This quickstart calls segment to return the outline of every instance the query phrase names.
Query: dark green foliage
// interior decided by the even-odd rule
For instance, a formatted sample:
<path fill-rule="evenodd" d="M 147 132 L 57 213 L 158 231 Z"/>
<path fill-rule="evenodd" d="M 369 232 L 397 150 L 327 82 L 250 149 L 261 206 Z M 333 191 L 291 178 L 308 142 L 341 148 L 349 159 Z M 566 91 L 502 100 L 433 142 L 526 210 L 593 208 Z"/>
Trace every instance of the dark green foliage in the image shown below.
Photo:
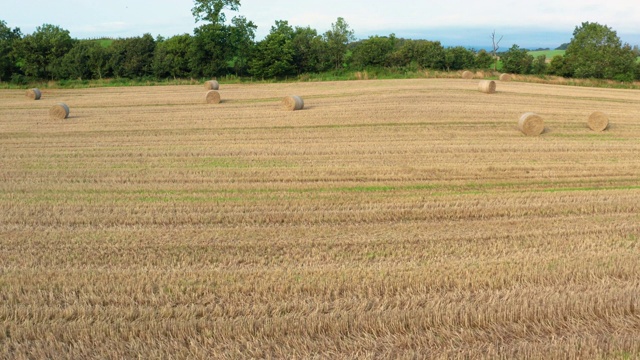
<path fill-rule="evenodd" d="M 233 47 L 229 40 L 230 38 L 230 27 L 219 24 L 206 24 L 195 29 L 193 38 L 188 52 L 189 64 L 192 76 L 197 77 L 214 77 L 223 75 L 228 72 L 228 62 L 233 59 Z"/>
<path fill-rule="evenodd" d="M 440 70 L 445 69 L 446 53 L 440 42 L 435 42 L 424 40 L 406 40 L 398 52 L 397 58 L 401 60 L 403 65 L 407 65 L 414 62 L 419 68 L 428 69 Z"/>
<path fill-rule="evenodd" d="M 470 69 L 475 68 L 475 56 L 474 52 L 463 47 L 459 46 L 457 47 L 447 48 L 445 51 L 445 66 L 448 71 L 455 71 L 465 69 Z"/>
<path fill-rule="evenodd" d="M 553 50 L 566 50 L 568 48 L 569 44 L 570 43 L 564 43 L 555 49 Z"/>
<path fill-rule="evenodd" d="M 629 45 L 622 45 L 615 31 L 608 27 L 597 23 L 584 22 L 581 26 L 577 27 L 574 32 L 573 37 L 567 48 L 565 56 L 572 67 L 572 72 L 574 76 L 582 78 L 598 78 L 628 80 L 634 78 L 634 70 L 636 57 Z"/>
<path fill-rule="evenodd" d="M 533 61 L 534 61 L 533 56 L 529 55 L 526 49 L 522 49 L 517 45 L 513 45 L 508 51 L 501 55 L 501 59 L 503 64 L 503 70 L 508 73 L 523 74 L 530 74 L 532 69 Z"/>
<path fill-rule="evenodd" d="M 297 74 L 320 72 L 328 70 L 327 51 L 327 46 L 322 37 L 318 34 L 316 30 L 309 27 L 296 27 L 294 31 L 292 42 L 294 54 L 293 55 L 293 63 Z"/>
<path fill-rule="evenodd" d="M 174 36 L 166 40 L 162 40 L 158 39 L 154 56 L 153 65 L 153 72 L 155 77 L 162 79 L 171 77 L 174 78 L 185 78 L 189 76 L 190 72 L 189 62 L 187 57 L 191 44 L 192 37 L 188 34 Z"/>
<path fill-rule="evenodd" d="M 137 37 L 115 40 L 108 49 L 109 56 L 109 60 L 108 64 L 111 74 L 116 77 L 133 78 L 137 78 L 149 76 L 153 74 L 153 64 L 155 48 L 155 41 L 150 34 L 145 34 L 141 37 Z"/>
<path fill-rule="evenodd" d="M 373 36 L 366 40 L 359 42 L 352 52 L 351 63 L 353 68 L 362 70 L 363 69 L 371 66 L 376 67 L 389 66 L 389 58 L 395 47 L 396 38 L 394 34 L 392 34 L 388 37 Z"/>
<path fill-rule="evenodd" d="M 329 60 L 333 65 L 335 69 L 339 69 L 345 66 L 344 62 L 347 51 L 348 44 L 355 40 L 354 31 L 350 28 L 348 24 L 342 17 L 338 17 L 336 23 L 331 23 L 331 29 L 324 34 L 324 37 L 327 44 L 327 51 L 329 58 Z"/>
<path fill-rule="evenodd" d="M 546 55 L 540 55 L 534 59 L 532 65 L 531 72 L 532 74 L 543 75 L 546 73 L 547 68 L 546 59 Z"/>
<path fill-rule="evenodd" d="M 36 29 L 34 33 L 26 36 L 16 43 L 16 52 L 21 69 L 26 76 L 39 79 L 53 79 L 53 73 L 55 68 L 59 63 L 66 53 L 70 51 L 74 44 L 74 40 L 70 36 L 69 31 L 63 29 L 57 26 L 45 24 Z"/>
<path fill-rule="evenodd" d="M 231 72 L 238 74 L 247 74 L 251 55 L 253 51 L 256 25 L 252 22 L 243 17 L 234 17 L 231 25 L 227 25 L 216 23 L 202 25 L 194 30 L 194 33 L 187 56 L 191 70 L 191 75 L 195 77 L 216 77 L 225 75 Z"/>
<path fill-rule="evenodd" d="M 255 32 L 257 27 L 253 22 L 249 21 L 244 17 L 241 16 L 232 18 L 232 25 L 230 28 L 230 42 L 232 46 L 233 57 L 232 64 L 233 71 L 238 75 L 244 75 L 248 74 L 249 64 L 251 53 L 254 47 Z"/>
<path fill-rule="evenodd" d="M 21 33 L 19 28 L 14 28 L 13 30 L 6 26 L 6 22 L 0 20 L 0 81 L 5 81 L 11 78 L 13 74 L 17 73 L 18 69 L 16 64 L 17 60 L 15 51 L 14 51 L 16 43 L 21 39 Z"/>
<path fill-rule="evenodd" d="M 294 62 L 294 44 L 293 46 L 294 31 L 287 21 L 276 21 L 276 22 L 267 36 L 257 44 L 253 58 L 251 63 L 250 72 L 254 76 L 262 78 L 273 78 L 296 74 Z"/>
<path fill-rule="evenodd" d="M 561 76 L 564 77 L 568 77 L 572 76 L 572 71 L 571 66 L 565 57 L 560 55 L 555 55 L 552 59 L 547 68 L 547 73 L 551 75 Z"/>
<path fill-rule="evenodd" d="M 194 34 L 189 51 L 187 55 L 192 76 L 201 77 L 215 77 L 224 75 L 233 71 L 237 74 L 245 74 L 248 70 L 249 62 L 255 36 L 256 25 L 252 22 L 243 17 L 234 17 L 231 25 L 225 25 L 226 17 L 222 10 L 227 9 L 237 12 L 240 6 L 240 0 L 194 0 L 194 6 L 192 13 L 196 21 L 208 21 L 209 23 L 195 29 Z"/>
<path fill-rule="evenodd" d="M 491 68 L 494 64 L 494 59 L 492 55 L 488 52 L 486 50 L 482 49 L 476 55 L 475 61 L 476 63 L 476 67 L 479 69 L 487 69 Z"/>
<path fill-rule="evenodd" d="M 99 43 L 91 41 L 77 41 L 69 52 L 62 57 L 55 67 L 53 75 L 58 79 L 100 79 L 107 70 L 107 60 L 108 62 L 107 52 Z"/>

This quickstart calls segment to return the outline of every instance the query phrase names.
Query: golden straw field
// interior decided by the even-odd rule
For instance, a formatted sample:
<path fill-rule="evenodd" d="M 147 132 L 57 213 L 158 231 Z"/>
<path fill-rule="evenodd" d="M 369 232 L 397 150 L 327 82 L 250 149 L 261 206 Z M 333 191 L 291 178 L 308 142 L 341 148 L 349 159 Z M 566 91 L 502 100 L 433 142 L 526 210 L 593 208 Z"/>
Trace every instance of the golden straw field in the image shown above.
<path fill-rule="evenodd" d="M 344 358 L 501 358 L 630 359 L 640 357 L 640 91 L 497 82 L 496 94 L 480 93 L 476 79 L 424 79 L 276 84 L 220 84 L 221 104 L 207 104 L 203 85 L 62 90 L 43 89 L 41 101 L 28 100 L 23 90 L 0 90 L 0 359 L 68 358 L 143 359 Z M 544 118 L 546 131 L 539 137 L 524 136 L 517 128 L 519 116 L 532 111 Z M 610 127 L 605 132 L 592 132 L 586 121 L 595 110 L 609 115 Z M 62 101 L 71 108 L 68 120 L 49 119 L 49 108 Z M 304 98 L 304 110 L 286 111 L 280 100 L 290 94 Z"/>

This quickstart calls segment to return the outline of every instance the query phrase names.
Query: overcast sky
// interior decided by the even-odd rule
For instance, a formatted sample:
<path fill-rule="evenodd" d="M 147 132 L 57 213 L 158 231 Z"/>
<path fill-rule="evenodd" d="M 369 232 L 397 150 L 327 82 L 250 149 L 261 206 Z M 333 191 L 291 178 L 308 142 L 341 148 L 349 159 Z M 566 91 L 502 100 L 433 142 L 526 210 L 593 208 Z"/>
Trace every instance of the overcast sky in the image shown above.
<path fill-rule="evenodd" d="M 228 19 L 240 14 L 258 25 L 257 40 L 264 38 L 276 20 L 288 20 L 292 26 L 310 26 L 323 34 L 338 17 L 343 17 L 354 31 L 357 38 L 394 33 L 399 37 L 439 40 L 446 46 L 456 45 L 482 47 L 491 45 L 490 34 L 495 29 L 497 35 L 504 36 L 500 48 L 508 48 L 514 43 L 524 47 L 555 47 L 570 40 L 575 27 L 586 21 L 607 25 L 617 31 L 623 42 L 640 45 L 640 7 L 635 0 L 517 0 L 453 0 L 447 1 L 393 0 L 328 0 L 318 1 L 288 0 L 241 0 L 240 12 L 227 12 Z M 6 21 L 8 26 L 21 28 L 23 34 L 32 33 L 36 27 L 46 23 L 60 26 L 69 31 L 74 38 L 117 37 L 141 36 L 146 33 L 168 37 L 185 33 L 192 33 L 195 25 L 191 11 L 193 0 L 34 0 L 28 1 L 0 0 L 0 20 Z"/>

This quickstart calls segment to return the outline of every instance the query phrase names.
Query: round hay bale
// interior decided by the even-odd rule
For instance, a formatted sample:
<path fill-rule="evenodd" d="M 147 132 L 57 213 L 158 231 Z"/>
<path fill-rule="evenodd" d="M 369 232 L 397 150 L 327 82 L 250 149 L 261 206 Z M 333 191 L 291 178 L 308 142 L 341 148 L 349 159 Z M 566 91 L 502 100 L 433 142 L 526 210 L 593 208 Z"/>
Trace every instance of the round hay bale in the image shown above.
<path fill-rule="evenodd" d="M 59 103 L 50 108 L 49 114 L 51 118 L 56 119 L 61 119 L 59 120 L 65 119 L 69 116 L 69 112 L 70 112 L 69 108 L 66 104 L 62 103 Z"/>
<path fill-rule="evenodd" d="M 607 115 L 600 111 L 596 111 L 589 116 L 588 121 L 588 126 L 591 130 L 600 132 L 606 130 L 609 125 L 609 120 Z"/>
<path fill-rule="evenodd" d="M 205 98 L 207 103 L 210 104 L 218 104 L 221 102 L 221 98 L 219 92 L 214 90 L 211 90 L 206 93 L 206 97 Z"/>
<path fill-rule="evenodd" d="M 533 112 L 529 112 L 522 115 L 519 120 L 518 124 L 519 128 L 525 135 L 530 136 L 537 136 L 543 133 L 544 129 L 544 123 L 543 118 Z"/>
<path fill-rule="evenodd" d="M 219 85 L 218 81 L 214 80 L 210 80 L 210 81 L 205 82 L 205 89 L 208 90 L 219 90 Z"/>
<path fill-rule="evenodd" d="M 289 110 L 293 111 L 298 110 L 302 110 L 304 107 L 304 102 L 302 98 L 298 96 L 288 96 L 283 99 L 283 104 L 286 109 Z"/>
<path fill-rule="evenodd" d="M 492 94 L 496 92 L 496 85 L 495 81 L 489 80 L 484 80 L 479 82 L 479 91 L 480 91 L 487 94 Z"/>
<path fill-rule="evenodd" d="M 504 73 L 500 75 L 499 80 L 504 82 L 508 82 L 512 80 L 512 78 L 510 74 Z"/>
<path fill-rule="evenodd" d="M 27 90 L 26 94 L 26 98 L 27 97 L 33 100 L 40 100 L 41 98 L 42 93 L 41 92 L 38 88 L 35 88 Z"/>
<path fill-rule="evenodd" d="M 473 79 L 475 74 L 470 71 L 464 71 L 462 74 L 462 78 L 465 79 Z"/>

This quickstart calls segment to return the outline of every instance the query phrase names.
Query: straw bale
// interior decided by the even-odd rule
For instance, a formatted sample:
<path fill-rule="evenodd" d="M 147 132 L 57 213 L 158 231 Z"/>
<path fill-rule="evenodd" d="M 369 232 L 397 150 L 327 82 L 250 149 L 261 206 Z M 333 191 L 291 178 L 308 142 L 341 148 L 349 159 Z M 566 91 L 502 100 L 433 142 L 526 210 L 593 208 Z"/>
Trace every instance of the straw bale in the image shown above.
<path fill-rule="evenodd" d="M 59 103 L 50 108 L 49 114 L 51 118 L 56 119 L 61 119 L 59 120 L 66 119 L 69 115 L 70 111 L 68 106 L 63 103 Z"/>
<path fill-rule="evenodd" d="M 221 101 L 221 97 L 218 91 L 212 90 L 211 90 L 206 93 L 205 99 L 208 104 L 219 104 Z"/>
<path fill-rule="evenodd" d="M 33 100 L 40 100 L 41 98 L 42 93 L 41 92 L 38 88 L 34 88 L 27 90 L 26 95 L 26 97 L 27 97 Z"/>
<path fill-rule="evenodd" d="M 205 82 L 205 89 L 208 90 L 219 90 L 219 85 L 218 81 L 214 80 L 210 80 L 210 81 Z"/>
<path fill-rule="evenodd" d="M 606 130 L 609 125 L 609 120 L 608 116 L 604 113 L 599 111 L 595 111 L 589 116 L 588 121 L 588 126 L 591 130 L 600 132 Z"/>
<path fill-rule="evenodd" d="M 479 91 L 480 91 L 487 94 L 492 94 L 496 92 L 496 82 L 491 80 L 484 80 L 479 82 Z"/>
<path fill-rule="evenodd" d="M 519 120 L 518 124 L 519 128 L 525 135 L 530 136 L 537 136 L 543 133 L 544 129 L 544 123 L 543 118 L 533 112 L 529 112 L 522 115 Z"/>
<path fill-rule="evenodd" d="M 462 74 L 462 78 L 465 79 L 473 79 L 474 77 L 474 73 L 470 71 L 464 71 Z"/>
<path fill-rule="evenodd" d="M 304 107 L 304 102 L 302 98 L 298 96 L 288 96 L 283 99 L 283 104 L 286 109 L 289 110 L 293 111 L 298 110 L 302 110 Z"/>

